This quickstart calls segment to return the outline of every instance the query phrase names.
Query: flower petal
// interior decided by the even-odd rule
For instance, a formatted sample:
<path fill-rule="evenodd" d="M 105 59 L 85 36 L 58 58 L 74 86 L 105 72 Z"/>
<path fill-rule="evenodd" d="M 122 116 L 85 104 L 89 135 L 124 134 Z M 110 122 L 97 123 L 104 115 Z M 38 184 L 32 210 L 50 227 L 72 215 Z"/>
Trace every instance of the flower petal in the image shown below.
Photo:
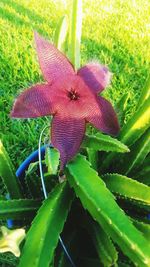
<path fill-rule="evenodd" d="M 118 134 L 119 130 L 119 125 L 117 117 L 115 112 L 110 102 L 105 99 L 101 97 L 97 97 L 97 101 L 95 98 L 95 106 L 93 102 L 93 112 L 85 119 L 92 124 L 97 128 L 103 132 L 109 134 L 116 136 Z"/>
<path fill-rule="evenodd" d="M 57 81 L 58 79 L 64 81 L 62 80 L 68 79 L 70 75 L 74 75 L 75 73 L 72 65 L 64 54 L 63 54 L 53 45 L 43 38 L 37 33 L 35 31 L 35 37 L 36 47 L 38 55 L 40 66 L 43 73 L 44 78 L 50 83 Z"/>
<path fill-rule="evenodd" d="M 87 85 L 94 93 L 98 93 L 104 90 L 106 86 L 110 83 L 111 75 L 111 74 L 107 68 L 106 66 L 98 64 L 99 63 L 89 63 L 79 69 L 77 74 L 82 78 Z"/>
<path fill-rule="evenodd" d="M 53 119 L 52 124 L 51 137 L 53 146 L 57 148 L 58 149 L 60 153 L 61 163 L 61 169 L 63 169 L 66 163 L 78 152 L 79 148 L 84 136 L 85 130 L 85 120 L 81 119 L 65 117 L 63 115 L 57 114 L 56 114 Z"/>
<path fill-rule="evenodd" d="M 41 85 L 38 85 L 38 84 L 28 89 L 22 93 L 21 94 L 16 100 L 14 104 L 13 108 L 11 112 L 11 117 L 16 118 L 32 118 L 44 116 L 53 114 L 54 112 L 52 97 L 51 86 L 45 84 Z"/>

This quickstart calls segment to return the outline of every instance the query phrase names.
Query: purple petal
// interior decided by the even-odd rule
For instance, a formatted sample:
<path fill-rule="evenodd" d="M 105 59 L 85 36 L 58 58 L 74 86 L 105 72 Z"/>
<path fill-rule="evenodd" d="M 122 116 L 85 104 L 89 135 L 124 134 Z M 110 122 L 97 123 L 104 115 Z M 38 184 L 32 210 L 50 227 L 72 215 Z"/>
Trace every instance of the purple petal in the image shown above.
<path fill-rule="evenodd" d="M 46 116 L 54 113 L 53 103 L 52 98 L 52 93 L 50 93 L 51 89 L 51 87 L 50 86 L 45 84 L 41 85 L 38 85 L 38 84 L 28 89 L 22 93 L 21 94 L 16 100 L 14 104 L 13 108 L 11 112 L 11 117 L 16 118 L 33 118 L 37 117 Z"/>
<path fill-rule="evenodd" d="M 63 82 L 63 80 L 68 79 L 70 75 L 74 75 L 75 73 L 73 67 L 65 55 L 60 52 L 56 47 L 43 38 L 37 33 L 35 31 L 35 37 L 36 47 L 38 55 L 40 66 L 43 73 L 44 78 L 50 83 L 60 80 Z"/>
<path fill-rule="evenodd" d="M 95 100 L 95 107 L 93 102 L 93 112 L 85 119 L 89 122 L 95 127 L 105 133 L 110 134 L 116 136 L 118 133 L 120 128 L 119 127 L 117 116 L 110 102 L 105 99 L 101 97 L 97 97 L 97 100 Z"/>
<path fill-rule="evenodd" d="M 58 149 L 60 153 L 61 163 L 61 169 L 63 169 L 65 165 L 78 151 L 80 147 L 80 145 L 83 139 L 85 131 L 85 120 L 81 119 L 65 117 L 63 116 L 64 115 L 56 114 L 53 119 L 52 124 L 51 137 L 53 146 L 57 148 Z"/>
<path fill-rule="evenodd" d="M 110 83 L 111 75 L 111 74 L 107 68 L 107 67 L 104 66 L 97 63 L 88 63 L 88 64 L 79 69 L 77 74 L 82 78 L 87 85 L 94 93 L 98 93 L 104 90 L 106 86 Z"/>

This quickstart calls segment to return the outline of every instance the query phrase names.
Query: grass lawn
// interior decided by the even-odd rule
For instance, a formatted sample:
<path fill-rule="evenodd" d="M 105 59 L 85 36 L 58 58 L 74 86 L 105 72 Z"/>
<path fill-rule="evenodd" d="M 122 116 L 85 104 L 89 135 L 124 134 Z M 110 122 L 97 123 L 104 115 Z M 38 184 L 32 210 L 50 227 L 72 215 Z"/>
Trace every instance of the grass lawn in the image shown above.
<path fill-rule="evenodd" d="M 8 117 L 15 97 L 24 89 L 35 83 L 40 82 L 42 78 L 33 44 L 33 29 L 52 40 L 55 28 L 60 17 L 66 13 L 70 14 L 70 8 L 71 0 L 66 1 L 54 0 L 56 1 L 44 0 L 39 1 L 35 0 L 0 0 L 0 121 L 1 137 L 16 167 L 34 148 L 37 148 L 39 135 L 42 128 L 50 118 L 26 120 L 13 120 Z M 104 95 L 115 104 L 124 93 L 129 91 L 131 95 L 126 115 L 128 118 L 134 112 L 139 95 L 143 85 L 148 75 L 150 64 L 150 55 L 149 51 L 150 37 L 150 0 L 100 0 L 83 0 L 83 23 L 82 44 L 81 48 L 82 54 L 82 64 L 91 60 L 97 60 L 109 66 L 114 75 L 110 86 Z"/>

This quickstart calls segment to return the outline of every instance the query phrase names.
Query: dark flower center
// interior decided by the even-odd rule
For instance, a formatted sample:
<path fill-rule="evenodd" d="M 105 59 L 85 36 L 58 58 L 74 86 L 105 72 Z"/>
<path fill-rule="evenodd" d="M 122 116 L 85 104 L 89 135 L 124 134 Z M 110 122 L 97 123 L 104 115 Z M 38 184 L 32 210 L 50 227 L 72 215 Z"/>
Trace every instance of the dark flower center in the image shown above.
<path fill-rule="evenodd" d="M 76 91 L 72 89 L 72 90 L 68 92 L 68 96 L 70 99 L 71 100 L 78 100 L 80 96 L 79 95 Z"/>

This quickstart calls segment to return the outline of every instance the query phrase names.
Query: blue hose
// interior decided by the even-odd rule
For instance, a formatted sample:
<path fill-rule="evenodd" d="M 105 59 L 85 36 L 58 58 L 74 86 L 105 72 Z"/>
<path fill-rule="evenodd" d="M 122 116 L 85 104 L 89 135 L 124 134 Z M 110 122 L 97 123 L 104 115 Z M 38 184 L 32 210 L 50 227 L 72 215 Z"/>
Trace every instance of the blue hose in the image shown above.
<path fill-rule="evenodd" d="M 20 179 L 18 180 L 22 180 L 25 176 L 25 172 L 28 168 L 28 167 L 30 164 L 31 163 L 38 161 L 38 150 L 37 150 L 33 152 L 32 152 L 21 164 L 17 170 L 16 172 L 16 176 Z M 45 150 L 47 146 L 45 145 L 46 146 L 42 146 L 41 149 L 41 155 L 42 159 L 44 159 L 45 151 Z"/>
<path fill-rule="evenodd" d="M 7 219 L 7 224 L 8 228 L 13 228 L 13 226 L 14 224 L 12 219 Z M 10 196 L 8 192 L 6 195 L 6 199 L 9 200 L 10 198 Z"/>
<path fill-rule="evenodd" d="M 17 177 L 20 181 L 24 179 L 25 175 L 25 172 L 28 168 L 30 164 L 31 163 L 35 162 L 39 160 L 39 150 L 35 150 L 37 151 L 32 152 L 22 163 L 19 167 L 16 172 L 16 175 Z M 76 266 L 75 265 L 72 260 L 66 249 L 62 240 L 61 237 L 59 239 L 62 246 L 67 256 L 70 261 L 72 266 Z M 50 145 L 45 145 L 41 147 L 41 159 L 44 159 L 46 147 Z M 8 227 L 11 228 L 13 227 L 13 220 L 9 219 L 8 218 L 7 223 Z M 9 194 L 7 197 L 8 200 L 9 196 Z"/>
<path fill-rule="evenodd" d="M 24 179 L 25 175 L 25 172 L 28 168 L 31 162 L 32 163 L 38 161 L 38 150 L 37 150 L 33 152 L 21 163 L 21 164 L 18 169 L 17 168 L 16 175 L 17 177 L 20 181 Z M 7 222 L 7 224 L 8 228 L 12 228 L 14 224 L 12 219 L 8 219 Z M 44 159 L 45 151 L 45 150 L 47 146 L 47 145 L 41 147 L 41 155 L 42 159 Z M 7 199 L 10 199 L 10 197 L 8 193 L 6 196 Z"/>

